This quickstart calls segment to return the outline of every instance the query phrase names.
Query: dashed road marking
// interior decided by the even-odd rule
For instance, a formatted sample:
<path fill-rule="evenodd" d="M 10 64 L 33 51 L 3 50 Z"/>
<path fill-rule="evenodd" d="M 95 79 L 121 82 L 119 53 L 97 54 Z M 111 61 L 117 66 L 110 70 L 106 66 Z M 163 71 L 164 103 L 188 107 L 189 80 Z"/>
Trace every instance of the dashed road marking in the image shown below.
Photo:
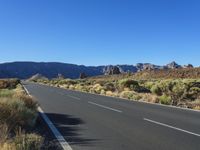
<path fill-rule="evenodd" d="M 87 102 L 90 104 L 95 105 L 101 107 L 105 109 L 111 110 L 119 113 L 123 113 L 121 112 L 123 111 L 116 109 L 106 106 L 99 104 L 89 101 Z"/>
<path fill-rule="evenodd" d="M 158 125 L 170 128 L 176 130 L 189 134 L 200 137 L 200 134 L 195 133 L 182 129 L 169 125 L 159 122 L 155 121 L 150 119 L 144 118 L 144 120 Z"/>

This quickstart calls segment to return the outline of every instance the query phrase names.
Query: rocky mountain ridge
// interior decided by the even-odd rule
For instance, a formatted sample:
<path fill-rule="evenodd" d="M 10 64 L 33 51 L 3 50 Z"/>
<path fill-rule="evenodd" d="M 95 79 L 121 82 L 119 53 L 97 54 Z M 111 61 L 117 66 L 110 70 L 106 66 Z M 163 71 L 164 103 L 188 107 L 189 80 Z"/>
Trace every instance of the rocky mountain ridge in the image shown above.
<path fill-rule="evenodd" d="M 182 68 L 189 67 L 189 68 L 194 67 L 190 64 L 185 66 L 181 66 L 179 65 L 175 62 L 170 63 L 164 66 L 161 66 L 148 63 L 139 63 L 135 65 L 118 65 L 112 66 L 114 65 L 102 66 L 89 66 L 70 64 L 65 63 L 49 62 L 14 62 L 10 63 L 4 63 L 0 64 L 0 78 L 15 78 L 26 79 L 31 77 L 34 75 L 39 74 L 45 77 L 50 78 L 55 78 L 59 76 L 57 75 L 61 75 L 66 78 L 79 78 L 81 73 L 84 73 L 87 77 L 106 74 L 107 75 L 118 74 L 127 72 L 131 72 L 133 73 L 145 70 L 149 70 L 168 69 Z"/>
<path fill-rule="evenodd" d="M 193 65 L 190 64 L 182 66 L 178 64 L 174 61 L 166 65 L 162 66 L 156 65 L 149 63 L 138 63 L 135 65 L 129 66 L 131 65 L 125 65 L 127 66 L 122 65 L 112 66 L 113 65 L 107 66 L 105 67 L 103 71 L 105 75 L 120 74 L 120 73 L 129 72 L 138 72 L 146 70 L 155 70 L 170 69 L 187 68 L 193 68 Z"/>

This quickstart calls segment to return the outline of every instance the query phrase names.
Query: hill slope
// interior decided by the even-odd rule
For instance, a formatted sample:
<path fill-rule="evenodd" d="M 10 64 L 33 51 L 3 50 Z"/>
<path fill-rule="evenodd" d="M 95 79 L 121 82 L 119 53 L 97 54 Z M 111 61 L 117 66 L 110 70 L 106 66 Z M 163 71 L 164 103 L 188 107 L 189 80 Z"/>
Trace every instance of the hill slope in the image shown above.
<path fill-rule="evenodd" d="M 71 78 L 78 78 L 81 72 L 83 72 L 87 74 L 89 76 L 101 75 L 102 73 L 101 71 L 103 67 L 102 66 L 98 67 L 89 67 L 76 65 L 70 64 L 60 63 L 56 63 L 52 62 L 46 63 L 40 62 L 42 63 L 30 62 L 15 62 L 11 63 L 8 63 L 0 64 L 0 78 L 16 78 L 25 79 L 30 77 L 38 73 L 48 78 L 53 78 L 57 77 L 58 74 L 61 74 L 66 77 Z"/>
<path fill-rule="evenodd" d="M 11 63 L 6 63 L 0 64 L 0 78 L 15 78 L 26 79 L 36 74 L 40 74 L 45 77 L 50 78 L 56 78 L 59 74 L 65 77 L 66 78 L 73 78 L 71 79 L 79 78 L 80 74 L 81 73 L 85 73 L 88 77 L 95 76 L 106 74 L 106 72 L 110 72 L 110 70 L 108 70 L 113 68 L 113 66 L 88 66 L 71 64 L 54 62 L 13 62 Z M 148 70 L 166 70 L 178 68 L 183 68 L 183 67 L 174 62 L 164 66 L 160 66 L 152 64 L 146 63 L 139 63 L 135 65 L 117 65 L 121 73 L 126 72 L 130 72 L 134 73 L 139 71 Z"/>
<path fill-rule="evenodd" d="M 26 79 L 32 77 L 33 75 L 40 74 L 45 77 L 50 78 L 55 78 L 60 74 L 64 76 L 66 78 L 73 78 L 71 79 L 79 78 L 80 74 L 80 73 L 84 73 L 88 76 L 90 77 L 92 76 L 103 75 L 105 70 L 106 66 L 88 66 L 71 64 L 54 62 L 13 62 L 9 63 L 6 63 L 0 64 L 0 78 L 15 78 Z M 136 72 L 139 70 L 133 65 L 119 65 L 119 66 L 123 72 L 131 71 L 132 72 Z"/>

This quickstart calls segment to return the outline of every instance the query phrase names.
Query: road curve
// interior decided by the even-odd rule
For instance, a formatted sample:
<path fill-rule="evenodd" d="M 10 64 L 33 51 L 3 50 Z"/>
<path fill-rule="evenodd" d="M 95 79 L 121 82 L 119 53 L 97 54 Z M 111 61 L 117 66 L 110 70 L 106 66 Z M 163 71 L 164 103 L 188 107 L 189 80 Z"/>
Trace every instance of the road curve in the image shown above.
<path fill-rule="evenodd" d="M 143 103 L 137 102 L 132 102 L 115 98 L 107 97 L 73 91 L 31 83 L 23 82 L 24 85 L 31 95 L 35 97 L 39 102 L 42 109 L 58 130 L 69 144 L 73 150 L 200 150 L 200 112 L 191 111 Z"/>

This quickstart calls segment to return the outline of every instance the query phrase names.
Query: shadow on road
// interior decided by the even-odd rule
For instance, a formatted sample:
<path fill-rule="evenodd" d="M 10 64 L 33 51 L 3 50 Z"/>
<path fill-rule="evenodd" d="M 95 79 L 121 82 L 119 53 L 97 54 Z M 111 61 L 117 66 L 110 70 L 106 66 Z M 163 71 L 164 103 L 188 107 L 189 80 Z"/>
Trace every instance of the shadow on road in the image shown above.
<path fill-rule="evenodd" d="M 84 130 L 80 125 L 84 124 L 84 120 L 83 122 L 80 118 L 76 118 L 72 116 L 63 114 L 54 114 L 48 113 L 46 114 L 63 136 L 70 145 L 74 145 L 89 146 L 93 146 L 96 142 L 100 140 L 94 139 L 84 138 L 84 135 L 82 134 L 81 133 L 82 130 Z"/>

